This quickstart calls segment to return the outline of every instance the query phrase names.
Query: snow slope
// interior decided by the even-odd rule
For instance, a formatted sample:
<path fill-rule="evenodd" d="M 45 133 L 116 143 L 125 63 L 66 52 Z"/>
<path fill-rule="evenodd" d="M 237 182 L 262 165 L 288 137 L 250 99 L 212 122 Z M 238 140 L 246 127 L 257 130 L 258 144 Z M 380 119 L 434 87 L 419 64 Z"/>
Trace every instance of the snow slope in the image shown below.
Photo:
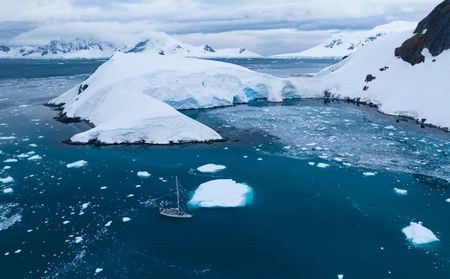
<path fill-rule="evenodd" d="M 248 101 L 257 98 L 266 98 L 270 101 L 280 101 L 284 98 L 298 96 L 296 86 L 287 79 L 281 79 L 268 75 L 254 72 L 244 67 L 222 62 L 164 55 L 152 55 L 145 53 L 117 53 L 79 86 L 73 88 L 49 102 L 53 104 L 65 104 L 63 112 L 65 117 L 89 120 L 95 127 L 85 132 L 75 135 L 71 138 L 72 142 L 86 143 L 92 141 L 108 144 L 119 143 L 141 143 L 163 144 L 185 142 L 201 142 L 221 139 L 220 135 L 211 129 L 177 111 L 176 109 L 205 108 L 230 105 Z"/>
<path fill-rule="evenodd" d="M 348 58 L 320 72 L 314 78 L 300 78 L 302 97 L 323 97 L 326 90 L 334 96 L 340 98 L 360 98 L 361 101 L 378 105 L 380 111 L 389 114 L 407 116 L 441 127 L 450 127 L 450 110 L 447 106 L 450 102 L 450 95 L 448 91 L 450 84 L 448 65 L 450 65 L 450 50 L 446 50 L 438 56 L 432 57 L 424 49 L 425 62 L 414 66 L 394 56 L 394 49 L 399 46 L 407 39 L 412 36 L 412 31 L 410 31 L 390 35 L 366 45 Z M 371 77 L 367 80 L 369 73 Z"/>
<path fill-rule="evenodd" d="M 413 30 L 417 23 L 402 21 L 395 21 L 387 24 L 378 26 L 370 30 L 358 31 L 345 31 L 336 33 L 327 40 L 321 44 L 312 48 L 300 52 L 275 55 L 271 57 L 275 58 L 340 58 L 347 56 L 356 51 L 368 43 L 377 40 L 390 34 Z"/>

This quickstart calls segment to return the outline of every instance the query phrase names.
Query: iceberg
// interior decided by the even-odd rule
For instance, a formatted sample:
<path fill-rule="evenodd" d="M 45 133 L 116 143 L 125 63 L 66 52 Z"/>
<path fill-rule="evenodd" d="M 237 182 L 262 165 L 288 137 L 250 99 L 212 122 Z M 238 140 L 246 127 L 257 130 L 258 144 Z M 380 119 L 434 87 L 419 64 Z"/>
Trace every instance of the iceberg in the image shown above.
<path fill-rule="evenodd" d="M 199 167 L 196 169 L 200 172 L 207 173 L 214 173 L 225 169 L 227 167 L 223 165 L 210 164 L 212 163 L 209 164 L 206 164 Z"/>
<path fill-rule="evenodd" d="M 68 168 L 80 168 L 85 166 L 89 163 L 88 162 L 84 160 L 80 160 L 72 163 L 69 163 L 65 166 Z"/>
<path fill-rule="evenodd" d="M 147 178 L 151 176 L 151 174 L 149 172 L 145 171 L 138 171 L 137 174 L 137 176 L 143 178 Z"/>
<path fill-rule="evenodd" d="M 410 222 L 410 225 L 402 229 L 402 231 L 405 235 L 407 239 L 413 243 L 415 245 L 422 245 L 434 242 L 439 240 L 433 232 L 429 229 L 423 226 L 421 221 L 417 223 L 415 222 Z"/>
<path fill-rule="evenodd" d="M 394 188 L 395 193 L 397 193 L 399 195 L 407 195 L 408 191 L 404 189 Z"/>
<path fill-rule="evenodd" d="M 9 176 L 5 178 L 0 178 L 0 182 L 4 184 L 13 182 L 14 181 L 13 177 Z"/>
<path fill-rule="evenodd" d="M 238 183 L 231 179 L 218 179 L 206 182 L 199 185 L 189 202 L 189 205 L 193 207 L 242 207 L 251 204 L 253 200 L 253 189 L 249 186 L 243 183 Z"/>
<path fill-rule="evenodd" d="M 258 73 L 237 65 L 216 61 L 160 55 L 153 55 L 146 53 L 117 53 L 85 81 L 49 102 L 53 104 L 63 105 L 62 117 L 86 120 L 92 123 L 95 127 L 87 131 L 74 135 L 70 140 L 75 143 L 86 143 L 95 142 L 103 144 L 132 143 L 165 144 L 191 142 L 207 142 L 223 139 L 217 132 L 177 111 L 177 109 L 209 108 L 247 102 L 254 99 L 265 99 L 276 102 L 298 94 L 297 87 L 291 80 L 278 78 L 266 74 Z"/>

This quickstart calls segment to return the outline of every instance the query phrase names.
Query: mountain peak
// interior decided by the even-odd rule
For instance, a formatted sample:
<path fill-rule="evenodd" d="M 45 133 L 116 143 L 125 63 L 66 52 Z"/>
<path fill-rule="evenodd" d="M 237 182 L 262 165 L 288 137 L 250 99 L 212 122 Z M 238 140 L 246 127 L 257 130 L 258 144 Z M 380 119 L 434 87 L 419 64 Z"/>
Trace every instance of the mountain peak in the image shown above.
<path fill-rule="evenodd" d="M 405 61 L 413 65 L 426 61 L 422 53 L 422 52 L 426 47 L 432 56 L 436 56 L 440 54 L 445 50 L 450 48 L 450 0 L 446 0 L 441 3 L 426 17 L 421 21 L 419 23 L 414 31 L 415 35 L 404 42 L 400 47 L 396 48 L 395 53 L 396 57 L 400 57 Z"/>

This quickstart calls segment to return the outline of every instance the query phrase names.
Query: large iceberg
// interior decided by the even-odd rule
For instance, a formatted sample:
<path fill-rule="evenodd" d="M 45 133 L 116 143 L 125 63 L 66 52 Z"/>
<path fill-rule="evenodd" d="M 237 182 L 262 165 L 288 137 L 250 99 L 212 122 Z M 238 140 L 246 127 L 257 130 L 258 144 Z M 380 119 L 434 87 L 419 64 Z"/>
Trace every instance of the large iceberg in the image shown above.
<path fill-rule="evenodd" d="M 206 182 L 200 185 L 195 192 L 189 202 L 189 205 L 195 207 L 242 207 L 250 204 L 253 200 L 253 189 L 244 183 L 238 183 L 231 179 L 218 179 Z"/>
<path fill-rule="evenodd" d="M 299 95 L 293 80 L 277 78 L 266 74 L 258 73 L 237 65 L 216 61 L 141 53 L 118 53 L 101 66 L 82 84 L 71 89 L 49 102 L 53 104 L 63 104 L 63 117 L 89 120 L 95 127 L 87 131 L 75 135 L 71 138 L 71 142 L 84 143 L 94 141 L 105 144 L 126 143 L 140 143 L 163 144 L 187 142 L 203 142 L 222 139 L 217 132 L 177 111 L 177 109 L 206 108 L 243 103 L 253 99 L 261 98 L 276 102 Z"/>
<path fill-rule="evenodd" d="M 415 245 L 422 245 L 437 241 L 439 241 L 439 240 L 433 232 L 429 229 L 423 226 L 421 221 L 417 223 L 415 222 L 410 222 L 410 225 L 402 229 L 402 231 L 405 235 L 407 239 L 413 243 Z"/>

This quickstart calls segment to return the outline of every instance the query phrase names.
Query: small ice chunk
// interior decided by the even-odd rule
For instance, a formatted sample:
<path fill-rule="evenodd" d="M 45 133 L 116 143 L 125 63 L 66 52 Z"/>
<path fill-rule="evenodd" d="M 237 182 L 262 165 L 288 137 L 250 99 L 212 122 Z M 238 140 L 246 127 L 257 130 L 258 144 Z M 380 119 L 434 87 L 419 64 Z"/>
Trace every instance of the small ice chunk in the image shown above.
<path fill-rule="evenodd" d="M 17 138 L 14 136 L 2 136 L 1 135 L 0 140 L 11 140 Z"/>
<path fill-rule="evenodd" d="M 80 168 L 85 166 L 89 163 L 88 162 L 84 160 L 80 160 L 75 162 L 69 163 L 65 166 L 68 168 Z"/>
<path fill-rule="evenodd" d="M 13 189 L 11 188 L 4 188 L 3 191 L 3 193 L 7 194 L 8 193 L 12 193 L 13 191 Z"/>
<path fill-rule="evenodd" d="M 122 220 L 122 222 L 127 222 L 131 220 L 129 217 L 123 217 Z"/>
<path fill-rule="evenodd" d="M 111 226 L 112 222 L 113 221 L 109 221 L 103 226 L 107 227 Z"/>
<path fill-rule="evenodd" d="M 147 178 L 151 176 L 151 174 L 149 172 L 145 171 L 138 171 L 137 174 L 137 176 L 143 178 Z"/>
<path fill-rule="evenodd" d="M 27 154 L 23 153 L 16 156 L 16 157 L 20 159 L 28 158 L 30 156 Z"/>
<path fill-rule="evenodd" d="M 3 170 L 6 170 L 11 169 L 11 166 L 5 166 L 4 165 Z"/>
<path fill-rule="evenodd" d="M 448 198 L 447 197 L 446 202 L 450 203 L 450 198 Z"/>
<path fill-rule="evenodd" d="M 385 126 L 384 129 L 391 130 L 395 130 L 395 127 L 391 125 L 387 126 Z"/>
<path fill-rule="evenodd" d="M 86 202 L 88 203 L 83 203 L 81 207 L 82 209 L 83 210 L 87 208 L 90 204 L 90 202 Z"/>
<path fill-rule="evenodd" d="M 14 253 L 18 254 L 19 253 L 23 250 L 20 249 L 17 249 Z"/>
<path fill-rule="evenodd" d="M 188 204 L 195 207 L 240 207 L 245 206 L 251 203 L 253 199 L 253 189 L 244 183 L 237 183 L 231 179 L 219 179 L 213 180 L 200 184 Z"/>
<path fill-rule="evenodd" d="M 344 277 L 344 275 L 342 274 L 338 274 L 337 277 L 339 279 L 343 279 Z"/>
<path fill-rule="evenodd" d="M 219 165 L 210 163 L 208 164 L 206 164 L 199 167 L 196 169 L 200 172 L 207 173 L 214 173 L 225 169 L 227 167 L 223 165 Z"/>
<path fill-rule="evenodd" d="M 374 176 L 378 173 L 376 172 L 363 172 L 363 175 L 366 176 Z"/>
<path fill-rule="evenodd" d="M 408 191 L 404 189 L 396 188 L 394 188 L 395 193 L 397 193 L 399 195 L 407 195 Z"/>
<path fill-rule="evenodd" d="M 77 236 L 76 238 L 75 236 L 75 243 L 79 243 L 83 241 L 83 238 L 81 236 Z"/>
<path fill-rule="evenodd" d="M 13 163 L 18 162 L 18 160 L 13 158 L 9 158 L 11 159 L 7 159 L 2 162 L 6 163 Z"/>
<path fill-rule="evenodd" d="M 326 168 L 330 166 L 329 164 L 325 163 L 319 163 L 318 162 L 317 167 L 322 168 Z"/>
<path fill-rule="evenodd" d="M 39 155 L 34 155 L 30 157 L 29 156 L 28 160 L 39 160 L 43 158 Z"/>
<path fill-rule="evenodd" d="M 70 223 L 71 222 L 67 220 L 62 223 L 65 225 Z"/>
<path fill-rule="evenodd" d="M 95 271 L 95 273 L 99 273 L 103 271 L 103 268 L 96 268 Z"/>
<path fill-rule="evenodd" d="M 261 158 L 257 158 L 258 161 L 262 161 L 264 159 L 260 157 Z"/>
<path fill-rule="evenodd" d="M 14 179 L 10 176 L 9 176 L 5 178 L 0 178 L 0 182 L 6 184 L 6 183 L 10 183 L 14 181 Z"/>
<path fill-rule="evenodd" d="M 417 223 L 415 222 L 410 222 L 410 225 L 402 229 L 402 231 L 405 235 L 408 240 L 410 241 L 415 245 L 420 245 L 427 244 L 432 242 L 439 241 L 439 240 L 433 232 L 429 229 L 423 226 L 421 221 Z"/>

